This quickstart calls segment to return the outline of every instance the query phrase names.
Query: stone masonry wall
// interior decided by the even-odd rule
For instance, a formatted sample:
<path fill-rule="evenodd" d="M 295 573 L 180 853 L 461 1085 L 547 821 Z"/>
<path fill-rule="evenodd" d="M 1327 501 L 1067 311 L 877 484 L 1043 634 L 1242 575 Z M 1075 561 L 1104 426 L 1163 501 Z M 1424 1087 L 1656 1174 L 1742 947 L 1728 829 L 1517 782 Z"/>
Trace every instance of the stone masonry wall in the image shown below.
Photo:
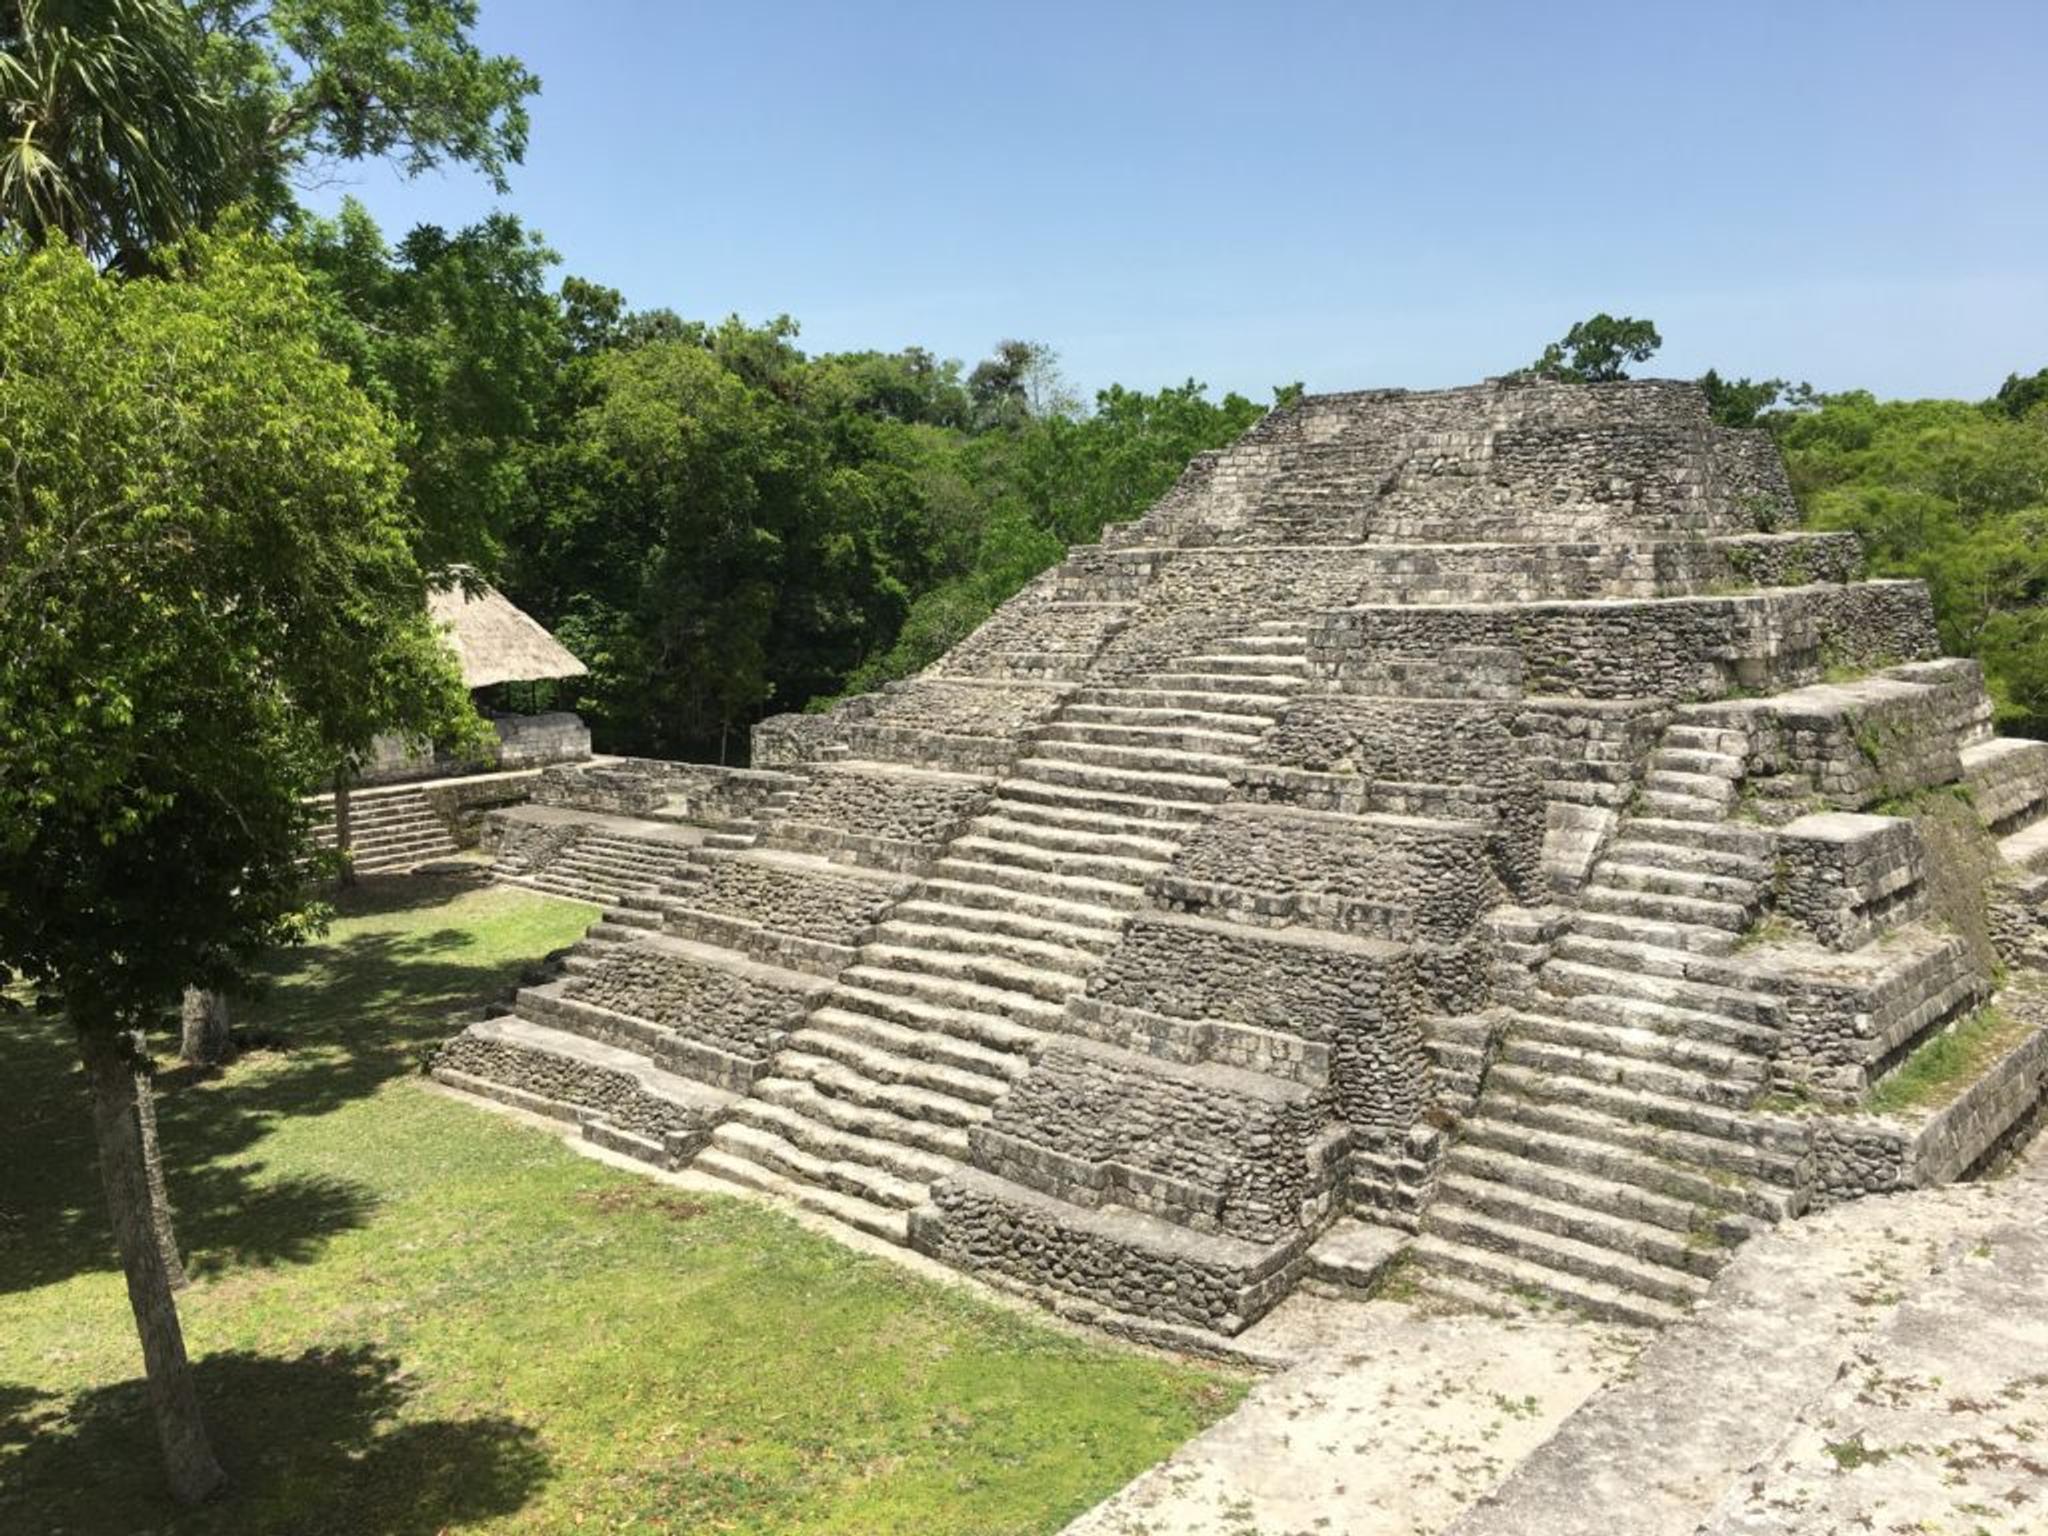
<path fill-rule="evenodd" d="M 1930 894 L 1926 886 L 1926 852 L 1917 828 L 1909 819 L 1828 812 L 1798 819 L 1779 829 L 1776 907 L 1780 913 L 1803 926 L 1825 945 L 1836 950 L 1855 950 L 1889 929 L 1924 914 Z"/>
<path fill-rule="evenodd" d="M 814 995 L 811 989 L 780 985 L 730 967 L 710 965 L 648 944 L 614 945 L 592 969 L 571 975 L 562 985 L 563 995 L 628 1015 L 742 1058 L 765 1059 L 785 1033 L 799 1024 Z"/>

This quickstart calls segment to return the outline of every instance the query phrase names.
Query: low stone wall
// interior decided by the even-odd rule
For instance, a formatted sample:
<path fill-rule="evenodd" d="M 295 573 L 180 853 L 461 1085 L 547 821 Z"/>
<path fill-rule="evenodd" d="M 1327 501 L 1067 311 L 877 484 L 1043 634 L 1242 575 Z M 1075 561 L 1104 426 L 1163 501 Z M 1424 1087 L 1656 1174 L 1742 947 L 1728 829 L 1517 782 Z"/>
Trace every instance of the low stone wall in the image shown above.
<path fill-rule="evenodd" d="M 869 764 L 821 765 L 762 835 L 762 845 L 848 859 L 877 868 L 911 871 L 921 868 L 986 805 L 994 784 L 989 779 L 888 768 Z"/>
<path fill-rule="evenodd" d="M 577 765 L 553 768 L 543 773 L 531 796 L 535 804 L 625 816 L 645 816 L 665 809 L 672 818 L 709 823 L 752 819 L 774 793 L 803 784 L 801 777 L 782 772 L 653 759 L 611 757 Z"/>
<path fill-rule="evenodd" d="M 1987 916 L 1991 942 L 2001 964 L 2016 970 L 2048 970 L 2048 874 L 2020 871 L 2003 872 L 1987 890 Z"/>
<path fill-rule="evenodd" d="M 420 793 L 458 847 L 476 847 L 484 845 L 492 812 L 528 801 L 539 780 L 536 773 L 506 773 L 495 775 L 448 780 L 421 786 Z"/>
<path fill-rule="evenodd" d="M 1924 915 L 1931 895 L 1926 886 L 1926 852 L 1917 829 L 1910 820 L 1848 813 L 1827 813 L 1798 818 L 1778 830 L 1776 907 L 1778 912 L 1803 926 L 1828 948 L 1855 950 L 1887 930 Z"/>
<path fill-rule="evenodd" d="M 382 733 L 373 738 L 369 758 L 356 773 L 359 785 L 382 785 L 484 773 L 521 770 L 588 759 L 591 754 L 590 731 L 578 715 L 561 710 L 537 715 L 486 715 L 493 736 L 473 755 L 455 756 L 443 754 L 396 734 Z"/>
<path fill-rule="evenodd" d="M 678 1166 L 708 1140 L 713 1121 L 707 1108 L 650 1094 L 632 1073 L 533 1048 L 516 1040 L 493 1037 L 485 1026 L 462 1032 L 443 1045 L 433 1060 L 436 1073 L 451 1072 L 542 1101 L 556 1110 L 576 1111 L 664 1147 L 668 1166 Z"/>
<path fill-rule="evenodd" d="M 1974 805 L 1987 830 L 2000 838 L 2035 822 L 2048 806 L 2048 742 L 2001 738 L 1985 743 L 1964 757 L 1964 780 Z"/>
<path fill-rule="evenodd" d="M 563 996 L 635 1018 L 743 1060 L 765 1064 L 785 1034 L 799 1025 L 817 989 L 775 982 L 756 971 L 709 964 L 649 943 L 611 946 L 593 967 L 570 975 L 560 986 Z"/>
<path fill-rule="evenodd" d="M 1242 920 L 1274 926 L 1291 923 L 1382 938 L 1451 941 L 1463 936 L 1502 892 L 1490 856 L 1491 829 L 1480 824 L 1384 816 L 1345 816 L 1273 806 L 1227 803 L 1189 833 L 1171 866 L 1152 880 L 1152 893 L 1161 907 L 1202 915 L 1232 914 Z"/>
<path fill-rule="evenodd" d="M 1885 1065 L 1926 1035 L 1982 1005 L 1992 984 L 1977 964 L 1965 939 L 1953 934 L 1918 928 L 1899 931 L 1897 939 L 1857 956 L 1853 963 L 1800 957 L 1797 952 L 1762 969 L 1758 978 L 1780 997 L 1778 1047 L 1772 1064 L 1773 1080 L 1783 1088 L 1807 1092 L 1836 1103 L 1860 1098 Z"/>
<path fill-rule="evenodd" d="M 788 712 L 767 717 L 752 726 L 749 735 L 749 765 L 758 770 L 792 770 L 845 753 L 849 729 L 872 714 L 882 704 L 882 693 L 855 695 L 833 705 L 829 710 L 812 713 Z"/>
<path fill-rule="evenodd" d="M 908 880 L 827 871 L 807 861 L 780 861 L 771 856 L 738 854 L 721 858 L 711 855 L 711 869 L 703 886 L 670 914 L 669 927 L 683 936 L 740 950 L 758 960 L 820 974 L 834 974 L 849 961 L 865 934 L 909 888 Z"/>
<path fill-rule="evenodd" d="M 1418 1016 L 1420 997 L 1413 956 L 1401 947 L 1290 929 L 1270 930 L 1147 912 L 1132 920 L 1121 943 L 1088 983 L 1087 1001 L 1148 1016 L 1169 1032 L 1174 1024 L 1202 1032 L 1203 1058 L 1256 1070 L 1273 1071 L 1275 1054 L 1263 1037 L 1274 1034 L 1313 1048 L 1290 1058 L 1305 1065 L 1297 1081 L 1328 1084 L 1338 1117 L 1375 1141 L 1405 1134 L 1430 1094 L 1429 1066 Z"/>
<path fill-rule="evenodd" d="M 1964 1176 L 1988 1158 L 2015 1128 L 2037 1114 L 2048 1089 L 2048 1028 L 2036 1029 L 1948 1106 L 1921 1117 L 1861 1115 L 1817 1118 L 1814 1124 L 1815 1209 L 1863 1196 L 1938 1185 Z"/>

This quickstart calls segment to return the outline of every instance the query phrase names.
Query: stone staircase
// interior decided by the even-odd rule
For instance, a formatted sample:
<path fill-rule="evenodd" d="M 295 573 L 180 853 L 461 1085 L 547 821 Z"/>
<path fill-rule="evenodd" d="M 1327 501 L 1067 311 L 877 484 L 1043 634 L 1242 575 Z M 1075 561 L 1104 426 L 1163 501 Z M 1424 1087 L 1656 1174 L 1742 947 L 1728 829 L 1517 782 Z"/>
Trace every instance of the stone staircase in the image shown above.
<path fill-rule="evenodd" d="M 1797 1213 L 1799 1162 L 1791 1139 L 1776 1145 L 1770 1121 L 1744 1113 L 1767 1089 L 1778 1004 L 1731 955 L 1761 902 L 1770 871 L 1768 835 L 1731 819 L 1747 749 L 1740 732 L 1681 721 L 1666 730 L 1635 804 L 1593 872 L 1579 913 L 1539 976 L 1534 997 L 1510 1016 L 1501 1058 L 1488 1070 L 1478 1105 L 1449 1156 L 1415 1250 L 1436 1287 L 1472 1300 L 1505 1290 L 1548 1297 L 1609 1320 L 1654 1325 L 1681 1315 L 1728 1260 L 1728 1249 L 1760 1224 Z"/>
<path fill-rule="evenodd" d="M 594 827 L 583 832 L 567 849 L 535 870 L 526 871 L 501 862 L 492 866 L 492 879 L 612 909 L 659 895 L 683 895 L 702 881 L 702 871 L 695 861 L 695 843 L 656 836 L 644 836 Z M 641 926 L 658 926 L 658 919 Z"/>
<path fill-rule="evenodd" d="M 1172 860 L 1181 834 L 1230 793 L 1229 774 L 1308 676 L 1305 633 L 1297 626 L 1269 623 L 1130 683 L 1082 689 L 1031 735 L 983 811 L 950 841 L 912 890 L 869 934 L 854 959 L 695 1161 L 698 1169 L 783 1195 L 895 1241 L 906 1241 L 909 1213 L 967 1153 L 967 1135 L 1029 1067 L 1040 1041 L 1060 1029 L 1067 1003 L 1118 939 L 1150 880 Z"/>
<path fill-rule="evenodd" d="M 352 867 L 357 874 L 383 873 L 406 869 L 430 859 L 446 856 L 459 851 L 447 828 L 417 784 L 354 789 L 349 796 Z M 314 845 L 327 851 L 337 846 L 332 795 L 319 796 L 315 803 L 325 817 L 315 828 Z"/>

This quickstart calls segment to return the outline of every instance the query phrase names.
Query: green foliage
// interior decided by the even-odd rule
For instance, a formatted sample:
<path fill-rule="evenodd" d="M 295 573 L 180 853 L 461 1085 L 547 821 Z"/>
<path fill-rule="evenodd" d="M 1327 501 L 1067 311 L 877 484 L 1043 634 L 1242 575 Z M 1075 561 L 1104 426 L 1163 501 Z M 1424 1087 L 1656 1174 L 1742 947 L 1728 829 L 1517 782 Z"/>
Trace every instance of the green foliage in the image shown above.
<path fill-rule="evenodd" d="M 55 1022 L 0 1033 L 0 1119 L 14 1134 L 0 1166 L 0 1205 L 34 1240 L 0 1242 L 0 1369 L 13 1434 L 0 1435 L 0 1529 L 108 1536 L 163 1529 L 240 1536 L 459 1530 L 465 1532 L 1050 1533 L 1235 1404 L 1243 1376 L 1090 1340 L 847 1248 L 757 1204 L 665 1188 L 574 1154 L 548 1135 L 446 1100 L 418 1078 L 418 1057 L 447 1036 L 450 1012 L 499 998 L 528 965 L 579 937 L 595 910 L 504 888 L 470 889 L 424 880 L 366 882 L 318 944 L 275 957 L 268 996 L 238 1011 L 238 1023 L 274 1041 L 212 1080 L 166 1069 L 158 1078 L 170 1186 L 195 1283 L 181 1297 L 201 1391 L 234 1480 L 225 1498 L 180 1521 L 166 1508 L 103 1229 L 82 1215 L 97 1197 L 89 1131 L 67 1092 L 66 1038 Z"/>
<path fill-rule="evenodd" d="M 1996 393 L 1995 404 L 2014 419 L 2025 417 L 2048 402 L 2048 367 L 2028 376 L 2009 375 Z"/>
<path fill-rule="evenodd" d="M 1866 392 L 1826 396 L 1818 408 L 1774 420 L 1810 524 L 1861 534 L 1875 574 L 1924 578 L 1930 585 L 1944 646 L 1952 652 L 1982 658 L 2003 730 L 2048 734 L 2048 557 L 2048 412 L 2015 417 L 1999 406 L 1949 401 L 1879 402 Z"/>
<path fill-rule="evenodd" d="M 1811 409 L 1819 398 L 1809 383 L 1792 384 L 1783 379 L 1723 379 L 1716 370 L 1710 369 L 1697 382 L 1706 396 L 1710 413 L 1719 424 L 1734 428 L 1749 428 L 1762 425 L 1766 416 L 1777 410 Z"/>
<path fill-rule="evenodd" d="M 1562 340 L 1548 344 L 1539 358 L 1530 366 L 1530 371 L 1544 377 L 1573 382 L 1605 382 L 1626 378 L 1626 364 L 1647 361 L 1662 345 L 1653 321 L 1614 316 L 1602 312 L 1571 326 Z"/>
<path fill-rule="evenodd" d="M 315 305 L 297 271 L 273 245 L 240 237 L 200 239 L 179 254 L 184 281 L 106 279 L 72 248 L 0 247 L 0 440 L 8 444 L 11 474 L 0 487 L 0 972 L 63 1004 L 80 1028 L 132 1028 L 189 986 L 230 987 L 262 948 L 303 931 L 304 791 L 383 728 L 458 734 L 469 714 L 451 659 L 424 614 L 424 580 L 409 550 L 388 423 L 322 352 Z"/>
<path fill-rule="evenodd" d="M 1915 1048 L 1906 1059 L 1875 1086 L 1867 1097 L 1866 1107 L 1879 1113 L 1934 1109 L 1950 1102 L 2032 1032 L 2034 1025 L 1994 1007 L 1984 1008 L 1934 1035 Z"/>

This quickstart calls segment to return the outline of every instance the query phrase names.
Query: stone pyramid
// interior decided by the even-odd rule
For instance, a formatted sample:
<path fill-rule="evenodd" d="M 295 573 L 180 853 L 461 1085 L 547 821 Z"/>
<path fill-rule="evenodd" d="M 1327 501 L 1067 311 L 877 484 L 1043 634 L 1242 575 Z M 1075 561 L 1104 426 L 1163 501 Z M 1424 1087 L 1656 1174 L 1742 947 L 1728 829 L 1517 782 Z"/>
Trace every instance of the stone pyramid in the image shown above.
<path fill-rule="evenodd" d="M 2022 867 L 2048 848 L 2048 744 L 1994 740 L 1978 666 L 1943 658 L 1921 584 L 1861 580 L 1854 536 L 1805 531 L 1771 440 L 1715 426 L 1692 384 L 1501 381 L 1456 390 L 1315 396 L 1273 413 L 1230 449 L 1198 458 L 1148 515 L 1074 551 L 924 674 L 820 715 L 777 717 L 756 728 L 751 771 L 610 759 L 547 774 L 537 810 L 497 830 L 508 876 L 615 899 L 563 972 L 442 1050 L 442 1081 L 569 1120 L 614 1149 L 768 1190 L 1110 1325 L 1234 1334 L 1304 1281 L 1344 1282 L 1361 1229 L 1395 1234 L 1423 1286 L 1476 1299 L 1532 1290 L 1606 1317 L 1656 1324 L 1684 1311 L 1749 1231 L 1850 1194 L 1954 1177 L 1991 1154 L 2039 1099 L 2045 1051 L 2030 1040 L 1938 1116 L 1831 1114 L 1988 995 L 2000 944 L 2026 950 L 2042 878 L 1943 872 L 1972 849 Z M 1970 826 L 1935 847 L 1912 806 L 1948 785 L 1971 792 Z"/>

